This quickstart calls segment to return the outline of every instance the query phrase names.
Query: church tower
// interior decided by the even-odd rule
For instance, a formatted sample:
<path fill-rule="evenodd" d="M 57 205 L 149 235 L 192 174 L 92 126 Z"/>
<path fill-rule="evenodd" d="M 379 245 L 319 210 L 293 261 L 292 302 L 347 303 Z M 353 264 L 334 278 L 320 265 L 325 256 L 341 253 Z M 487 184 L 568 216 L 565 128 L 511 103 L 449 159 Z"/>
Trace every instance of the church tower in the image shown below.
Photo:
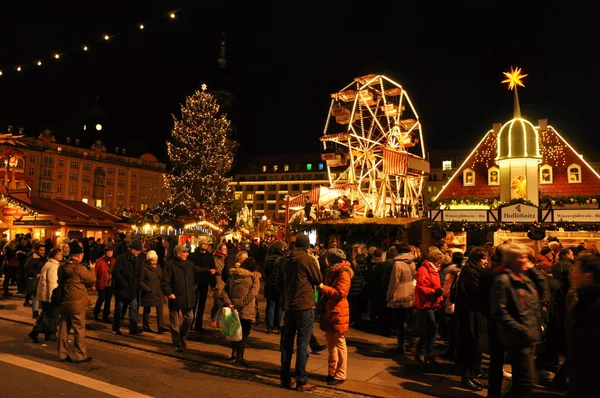
<path fill-rule="evenodd" d="M 208 92 L 215 96 L 220 106 L 220 111 L 227 114 L 228 119 L 231 120 L 231 126 L 230 137 L 235 138 L 237 134 L 237 129 L 235 125 L 234 101 L 235 99 L 233 82 L 230 70 L 227 67 L 226 47 L 227 41 L 226 34 L 222 32 L 221 36 L 219 56 L 217 60 L 217 64 L 212 76 L 208 83 Z"/>
<path fill-rule="evenodd" d="M 504 202 L 521 198 L 529 201 L 538 207 L 539 203 L 538 166 L 542 158 L 540 151 L 538 132 L 531 122 L 521 117 L 517 86 L 524 86 L 522 79 L 528 75 L 521 74 L 521 68 L 511 69 L 511 72 L 504 72 L 506 78 L 502 83 L 508 83 L 509 90 L 514 90 L 514 107 L 513 118 L 501 127 L 498 135 L 496 163 L 499 167 L 500 181 L 500 201 Z"/>

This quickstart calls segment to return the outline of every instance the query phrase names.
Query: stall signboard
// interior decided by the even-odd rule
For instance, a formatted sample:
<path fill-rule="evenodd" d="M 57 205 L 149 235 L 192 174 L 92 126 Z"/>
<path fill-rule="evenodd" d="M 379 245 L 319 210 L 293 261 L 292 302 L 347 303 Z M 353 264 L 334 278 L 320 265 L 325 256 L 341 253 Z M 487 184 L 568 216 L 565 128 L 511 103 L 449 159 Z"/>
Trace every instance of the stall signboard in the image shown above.
<path fill-rule="evenodd" d="M 462 221 L 467 222 L 474 222 L 478 223 L 483 222 L 488 222 L 488 210 L 443 210 L 443 222 L 460 222 Z"/>
<path fill-rule="evenodd" d="M 2 216 L 13 216 L 20 217 L 24 216 L 29 215 L 29 212 L 20 208 L 10 207 L 3 207 L 1 211 Z"/>
<path fill-rule="evenodd" d="M 600 209 L 555 209 L 551 211 L 552 220 L 548 220 L 547 217 L 544 217 L 544 221 L 561 222 L 600 222 Z"/>
<path fill-rule="evenodd" d="M 520 223 L 534 222 L 538 221 L 538 207 L 521 204 L 514 204 L 516 205 L 505 206 L 500 209 L 500 217 L 502 222 L 522 222 Z"/>
<path fill-rule="evenodd" d="M 14 220 L 12 225 L 19 226 L 17 225 L 40 226 L 49 226 L 53 225 L 52 221 L 50 220 Z"/>

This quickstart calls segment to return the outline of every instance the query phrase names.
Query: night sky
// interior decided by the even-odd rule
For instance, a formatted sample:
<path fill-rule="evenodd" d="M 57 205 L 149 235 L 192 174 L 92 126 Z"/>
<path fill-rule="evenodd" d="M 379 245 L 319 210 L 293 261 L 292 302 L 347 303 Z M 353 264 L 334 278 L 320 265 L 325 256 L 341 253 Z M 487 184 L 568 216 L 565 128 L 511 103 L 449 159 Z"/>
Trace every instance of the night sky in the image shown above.
<path fill-rule="evenodd" d="M 205 82 L 210 83 L 217 64 L 221 33 L 227 34 L 227 59 L 236 98 L 231 117 L 237 127 L 241 145 L 237 166 L 260 154 L 311 152 L 320 150 L 318 138 L 322 133 L 331 95 L 352 81 L 354 77 L 374 73 L 384 74 L 404 85 L 420 116 L 428 149 L 473 147 L 494 122 L 505 122 L 512 116 L 512 95 L 500 81 L 511 66 L 520 66 L 527 75 L 524 88 L 519 91 L 523 115 L 535 124 L 538 118 L 545 118 L 579 148 L 596 142 L 595 135 L 599 107 L 600 31 L 597 7 L 584 2 L 556 0 L 508 2 L 478 1 L 428 2 L 382 1 L 293 2 L 260 0 L 232 1 L 127 1 L 89 2 L 76 1 L 16 3 L 4 10 L 0 33 L 0 132 L 8 124 L 24 127 L 31 136 L 48 127 L 59 137 L 82 136 L 86 115 L 98 97 L 109 122 L 101 138 L 110 146 L 127 146 L 131 154 L 149 151 L 166 160 L 165 142 L 172 126 L 171 113 L 179 113 L 179 104 Z M 103 43 L 102 34 L 125 32 Z M 53 53 L 67 51 L 58 61 L 50 59 Z M 18 74 L 13 67 L 33 61 Z M 168 12 L 179 9 L 176 20 L 169 19 Z M 90 44 L 90 52 L 75 51 L 83 45 Z M 34 64 L 40 57 L 45 59 L 42 68 Z M 135 28 L 144 22 L 144 32 Z"/>

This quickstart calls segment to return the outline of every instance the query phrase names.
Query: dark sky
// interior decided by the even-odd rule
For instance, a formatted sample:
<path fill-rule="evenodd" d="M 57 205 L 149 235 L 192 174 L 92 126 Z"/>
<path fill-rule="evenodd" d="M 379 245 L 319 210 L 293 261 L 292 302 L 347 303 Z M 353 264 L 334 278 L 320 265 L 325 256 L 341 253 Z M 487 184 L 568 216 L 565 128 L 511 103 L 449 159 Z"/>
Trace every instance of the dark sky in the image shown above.
<path fill-rule="evenodd" d="M 522 114 L 533 122 L 544 117 L 570 140 L 594 143 L 600 90 L 600 26 L 597 7 L 593 2 L 560 0 L 506 2 L 484 1 L 421 2 L 393 1 L 309 1 L 297 2 L 258 0 L 234 1 L 108 1 L 17 2 L 3 12 L 0 34 L 0 123 L 25 127 L 30 135 L 48 127 L 61 137 L 81 135 L 87 112 L 98 96 L 109 118 L 104 141 L 155 153 L 166 161 L 165 144 L 172 126 L 171 113 L 179 113 L 179 104 L 204 82 L 209 82 L 216 67 L 221 32 L 227 33 L 227 65 L 235 86 L 236 104 L 231 116 L 238 128 L 241 164 L 256 154 L 318 151 L 331 95 L 352 81 L 354 77 L 372 73 L 384 73 L 404 86 L 421 117 L 427 148 L 471 148 L 494 123 L 508 120 L 512 113 L 512 96 L 500 82 L 511 65 L 519 65 L 528 75 L 520 92 Z M 17 74 L 11 67 L 84 45 L 91 42 L 91 52 L 69 52 L 58 61 L 46 59 L 42 68 L 32 63 Z M 94 43 L 106 32 L 111 33 L 128 31 L 106 42 Z M 160 17 L 181 7 L 175 21 Z M 140 22 L 147 26 L 143 33 L 135 29 Z"/>

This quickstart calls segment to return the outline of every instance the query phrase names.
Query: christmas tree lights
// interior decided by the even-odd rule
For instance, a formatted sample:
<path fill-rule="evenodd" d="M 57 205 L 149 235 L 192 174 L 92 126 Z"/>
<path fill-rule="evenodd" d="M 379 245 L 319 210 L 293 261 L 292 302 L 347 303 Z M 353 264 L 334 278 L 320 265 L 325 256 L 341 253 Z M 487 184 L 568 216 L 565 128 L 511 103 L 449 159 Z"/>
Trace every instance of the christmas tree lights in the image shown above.
<path fill-rule="evenodd" d="M 209 219 L 216 222 L 221 218 L 227 216 L 227 210 L 224 205 L 230 198 L 230 190 L 229 183 L 232 179 L 225 176 L 230 172 L 233 163 L 234 143 L 228 138 L 227 133 L 231 123 L 224 114 L 219 114 L 219 106 L 213 95 L 205 91 L 198 91 L 186 98 L 186 102 L 181 108 L 181 118 L 174 117 L 174 126 L 171 133 L 172 141 L 167 141 L 167 148 L 172 168 L 172 173 L 166 175 L 166 185 L 170 192 L 172 203 L 182 205 L 186 207 L 199 218 Z"/>

